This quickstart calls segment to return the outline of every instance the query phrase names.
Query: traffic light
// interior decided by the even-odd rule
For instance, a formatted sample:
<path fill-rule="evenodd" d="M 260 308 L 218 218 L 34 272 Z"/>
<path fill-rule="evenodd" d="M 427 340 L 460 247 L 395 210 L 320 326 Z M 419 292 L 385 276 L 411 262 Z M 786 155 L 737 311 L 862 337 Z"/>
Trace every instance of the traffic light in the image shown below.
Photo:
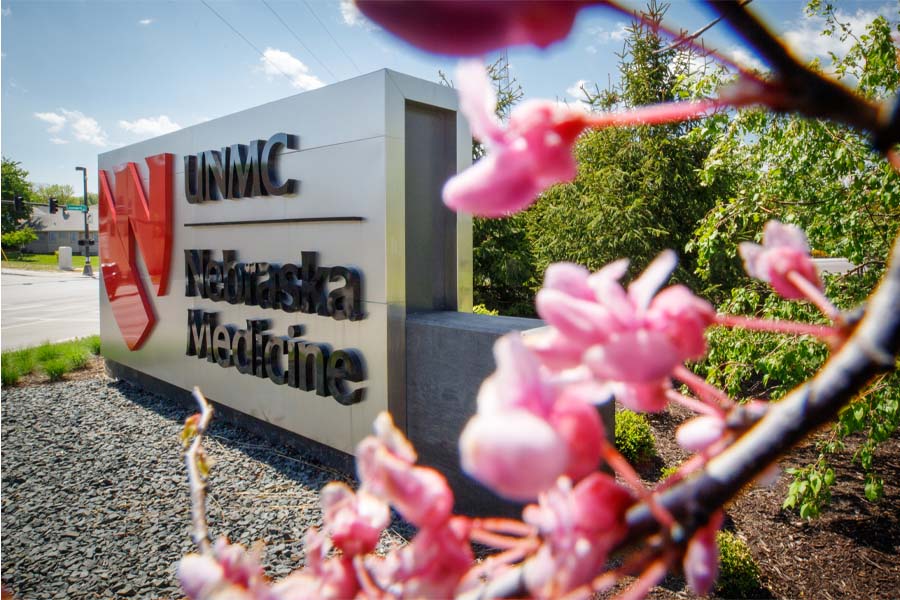
<path fill-rule="evenodd" d="M 56 198 L 51 197 L 50 199 L 49 197 L 49 213 L 53 214 L 58 212 L 58 202 Z"/>
<path fill-rule="evenodd" d="M 24 201 L 22 195 L 18 195 L 14 197 L 14 210 L 16 214 L 21 213 L 24 209 Z"/>

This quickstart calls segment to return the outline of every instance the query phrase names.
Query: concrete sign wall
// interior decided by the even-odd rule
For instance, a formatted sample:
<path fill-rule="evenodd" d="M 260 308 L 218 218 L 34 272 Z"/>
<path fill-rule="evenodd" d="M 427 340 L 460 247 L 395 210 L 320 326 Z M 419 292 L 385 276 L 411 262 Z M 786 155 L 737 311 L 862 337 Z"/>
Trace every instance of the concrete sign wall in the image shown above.
<path fill-rule="evenodd" d="M 438 195 L 445 179 L 470 163 L 471 142 L 467 124 L 456 113 L 456 93 L 445 87 L 384 70 L 208 122 L 100 155 L 101 346 L 106 359 L 186 390 L 198 385 L 211 399 L 279 427 L 348 453 L 367 434 L 378 411 L 390 408 L 401 425 L 405 420 L 405 317 L 408 310 L 471 310 L 471 220 L 445 210 Z"/>

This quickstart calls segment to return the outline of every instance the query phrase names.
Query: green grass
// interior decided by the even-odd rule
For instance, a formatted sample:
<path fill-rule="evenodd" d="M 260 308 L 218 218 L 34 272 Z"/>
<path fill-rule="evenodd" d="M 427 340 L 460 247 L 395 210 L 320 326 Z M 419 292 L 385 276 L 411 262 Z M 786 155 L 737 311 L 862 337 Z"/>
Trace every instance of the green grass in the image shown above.
<path fill-rule="evenodd" d="M 58 270 L 58 258 L 53 254 L 29 254 L 15 255 L 7 252 L 7 256 L 12 260 L 3 260 L 1 264 L 3 268 L 11 268 L 31 270 L 42 270 L 49 271 Z M 72 260 L 72 270 L 79 271 L 83 269 L 85 262 L 83 255 L 73 255 Z M 96 255 L 90 257 L 92 268 L 96 270 L 99 268 L 99 259 Z"/>
<path fill-rule="evenodd" d="M 66 373 L 84 368 L 88 365 L 91 355 L 100 354 L 100 340 L 98 335 L 89 337 L 55 344 L 45 343 L 39 346 L 25 349 L 3 352 L 0 358 L 0 370 L 2 370 L 2 385 L 6 386 L 15 385 L 23 377 L 32 373 L 37 372 L 44 374 L 50 381 L 56 381 L 62 378 Z"/>

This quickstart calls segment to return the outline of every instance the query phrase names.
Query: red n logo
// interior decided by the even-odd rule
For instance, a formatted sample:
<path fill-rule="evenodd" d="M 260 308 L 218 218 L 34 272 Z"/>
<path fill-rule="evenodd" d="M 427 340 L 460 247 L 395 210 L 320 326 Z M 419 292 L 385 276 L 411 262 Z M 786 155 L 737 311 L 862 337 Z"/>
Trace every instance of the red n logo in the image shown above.
<path fill-rule="evenodd" d="M 145 158 L 149 170 L 149 202 L 136 163 L 128 163 L 114 169 L 115 191 L 114 195 L 105 171 L 99 171 L 100 248 L 101 271 L 114 318 L 129 349 L 136 350 L 143 344 L 156 322 L 152 303 L 141 279 L 136 262 L 136 251 L 139 247 L 156 296 L 166 295 L 171 261 L 173 198 L 173 176 L 174 155 L 166 153 Z"/>

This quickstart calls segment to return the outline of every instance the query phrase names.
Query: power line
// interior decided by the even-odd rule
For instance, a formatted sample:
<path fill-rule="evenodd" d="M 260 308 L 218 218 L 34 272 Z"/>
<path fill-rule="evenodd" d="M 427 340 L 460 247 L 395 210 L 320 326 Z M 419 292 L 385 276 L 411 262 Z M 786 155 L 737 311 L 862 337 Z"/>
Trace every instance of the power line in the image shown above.
<path fill-rule="evenodd" d="M 317 55 L 307 46 L 287 23 L 283 19 L 269 4 L 266 0 L 262 0 L 262 2 L 272 13 L 294 38 L 306 51 L 309 54 L 328 72 L 335 81 L 338 81 L 337 77 Z"/>
<path fill-rule="evenodd" d="M 206 0 L 200 0 L 203 5 L 205 6 L 215 15 L 228 27 L 246 43 L 258 53 L 263 59 L 266 62 L 287 79 L 293 86 L 295 81 L 292 78 L 266 57 L 264 53 L 239 31 L 219 13 L 208 4 Z"/>
<path fill-rule="evenodd" d="M 350 56 L 339 43 L 336 39 L 317 15 L 307 1 L 308 0 L 303 0 L 305 5 L 325 31 L 337 47 L 345 56 L 355 68 L 359 74 L 363 73 Z"/>

